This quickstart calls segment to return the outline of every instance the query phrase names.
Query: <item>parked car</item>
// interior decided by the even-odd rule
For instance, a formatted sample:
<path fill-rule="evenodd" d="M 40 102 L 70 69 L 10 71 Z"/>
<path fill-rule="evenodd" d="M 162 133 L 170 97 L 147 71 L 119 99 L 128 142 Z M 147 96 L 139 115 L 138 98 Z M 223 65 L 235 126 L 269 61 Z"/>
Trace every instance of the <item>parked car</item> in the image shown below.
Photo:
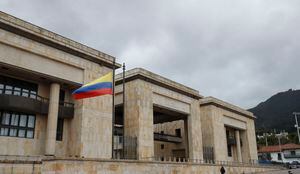
<path fill-rule="evenodd" d="M 289 169 L 293 169 L 300 168 L 300 163 L 297 161 L 292 161 L 288 166 Z"/>

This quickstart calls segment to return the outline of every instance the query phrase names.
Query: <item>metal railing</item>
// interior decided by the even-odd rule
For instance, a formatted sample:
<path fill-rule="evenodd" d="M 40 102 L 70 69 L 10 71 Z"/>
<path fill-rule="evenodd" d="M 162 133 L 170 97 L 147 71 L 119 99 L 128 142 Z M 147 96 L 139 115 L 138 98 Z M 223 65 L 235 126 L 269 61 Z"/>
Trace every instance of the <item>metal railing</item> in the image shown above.
<path fill-rule="evenodd" d="M 114 148 L 113 159 L 125 159 L 136 160 L 137 158 L 137 139 L 136 137 L 132 137 L 126 136 L 125 137 L 121 136 L 116 136 L 115 134 L 114 139 Z M 124 146 L 124 150 L 123 148 Z"/>
<path fill-rule="evenodd" d="M 3 89 L 1 94 L 0 92 L 0 95 L 11 95 L 18 96 L 26 98 L 28 98 L 40 101 L 44 103 L 48 103 L 49 101 L 49 99 L 36 94 L 31 91 L 25 91 L 10 89 L 4 89 Z"/>
<path fill-rule="evenodd" d="M 280 166 L 272 164 L 259 164 L 257 160 L 251 160 L 248 162 L 243 162 L 243 163 L 231 161 L 214 161 L 198 159 L 192 159 L 176 157 L 163 157 L 165 158 L 157 157 L 150 157 L 148 158 L 143 158 L 142 161 L 147 160 L 147 161 L 163 163 L 183 164 L 204 165 L 226 166 L 241 167 L 273 167 L 282 168 L 282 166 Z M 0 163 L 38 163 L 42 163 L 43 159 L 47 159 L 47 157 L 43 156 L 44 155 L 38 156 L 31 156 L 11 155 L 0 155 Z M 124 160 L 134 160 L 139 161 L 135 158 L 115 158 L 113 159 L 117 161 Z"/>
<path fill-rule="evenodd" d="M 0 108 L 3 109 L 11 109 L 17 110 L 21 112 L 28 112 L 32 113 L 41 114 L 43 115 L 48 113 L 49 98 L 43 97 L 39 95 L 34 91 L 24 91 L 12 89 L 1 89 L 0 98 L 3 100 L 8 102 L 4 103 L 0 103 Z M 69 102 L 64 102 L 60 101 L 59 104 L 59 116 L 63 118 L 69 118 L 73 117 L 74 113 L 74 104 Z"/>
<path fill-rule="evenodd" d="M 204 160 L 214 161 L 212 160 L 216 159 L 214 157 L 214 148 L 212 147 L 207 146 L 203 146 L 203 156 Z"/>
<path fill-rule="evenodd" d="M 65 107 L 74 108 L 74 103 L 67 102 L 63 102 L 61 101 L 60 100 L 59 105 Z"/>
<path fill-rule="evenodd" d="M 258 160 L 250 160 L 247 162 L 228 161 L 209 160 L 197 159 L 193 159 L 177 157 L 169 156 L 158 156 L 156 157 L 143 158 L 150 161 L 158 162 L 162 162 L 181 163 L 185 163 L 198 164 L 209 165 L 213 165 L 232 166 L 248 166 L 265 167 L 272 167 L 277 166 L 279 165 L 269 164 L 262 164 L 258 163 Z"/>
<path fill-rule="evenodd" d="M 166 134 L 158 133 L 154 133 L 154 139 L 160 141 L 172 142 L 177 143 L 181 143 L 183 141 L 182 138 L 182 137 L 174 135 Z"/>
<path fill-rule="evenodd" d="M 44 103 L 49 103 L 49 99 L 45 97 L 43 97 L 34 93 L 33 93 L 30 91 L 26 92 L 28 91 L 23 91 L 21 92 L 20 90 L 8 89 L 2 89 L 2 93 L 0 93 L 0 95 L 11 95 L 23 97 L 32 99 L 37 100 Z M 64 102 L 60 101 L 59 104 L 60 106 L 69 107 L 74 107 L 74 103 L 66 102 Z"/>
<path fill-rule="evenodd" d="M 227 140 L 227 145 L 236 145 L 236 141 L 234 137 L 228 137 Z"/>
<path fill-rule="evenodd" d="M 40 101 L 44 103 L 49 103 L 49 99 L 45 97 L 43 97 L 37 94 L 32 92 L 33 91 L 24 91 L 12 89 L 1 89 L 2 93 L 0 93 L 0 95 L 10 95 L 23 97 L 32 99 Z M 60 106 L 69 107 L 74 107 L 74 103 L 66 102 L 64 102 L 60 101 L 59 104 Z"/>

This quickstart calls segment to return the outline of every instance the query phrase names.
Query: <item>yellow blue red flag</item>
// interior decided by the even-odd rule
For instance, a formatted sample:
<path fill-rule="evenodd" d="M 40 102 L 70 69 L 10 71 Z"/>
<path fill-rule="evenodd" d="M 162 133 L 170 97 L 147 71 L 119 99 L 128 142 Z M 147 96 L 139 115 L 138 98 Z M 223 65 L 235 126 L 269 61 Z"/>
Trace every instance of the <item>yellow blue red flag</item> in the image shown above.
<path fill-rule="evenodd" d="M 91 98 L 92 97 L 104 95 L 109 94 L 113 95 L 112 94 L 113 73 L 111 72 L 107 74 L 98 79 L 95 80 L 89 83 L 84 85 L 78 89 L 73 92 L 72 94 L 75 99 Z"/>

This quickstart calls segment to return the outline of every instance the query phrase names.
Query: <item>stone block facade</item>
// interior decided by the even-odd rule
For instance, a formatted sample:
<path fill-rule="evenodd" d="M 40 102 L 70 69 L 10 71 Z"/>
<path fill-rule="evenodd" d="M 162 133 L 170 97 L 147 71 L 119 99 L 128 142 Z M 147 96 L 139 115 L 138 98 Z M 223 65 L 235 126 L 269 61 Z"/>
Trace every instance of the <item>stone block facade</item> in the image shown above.
<path fill-rule="evenodd" d="M 203 132 L 203 146 L 214 147 L 215 160 L 220 161 L 231 161 L 244 162 L 246 163 L 255 161 L 258 159 L 257 154 L 255 133 L 254 120 L 255 118 L 252 113 L 248 112 L 230 104 L 211 97 L 200 100 L 201 112 L 201 121 Z M 232 153 L 231 155 L 228 155 L 228 148 L 224 147 L 224 144 L 228 144 L 228 135 L 226 135 L 226 131 L 231 134 L 236 143 L 231 147 Z M 240 150 L 237 148 L 241 148 Z"/>
<path fill-rule="evenodd" d="M 202 159 L 202 143 L 201 128 L 200 113 L 199 100 L 200 96 L 197 91 L 184 86 L 143 69 L 138 68 L 126 72 L 126 78 L 127 80 L 125 88 L 125 120 L 124 125 L 125 136 L 135 136 L 138 140 L 137 158 L 143 160 L 152 160 L 155 158 L 154 149 L 154 139 L 153 135 L 154 131 L 154 125 L 155 121 L 154 108 L 159 108 L 173 112 L 177 112 L 185 116 L 187 127 L 187 137 L 192 137 L 187 139 L 188 143 L 185 143 L 189 146 L 186 149 L 186 158 L 195 159 Z M 120 84 L 116 88 L 116 105 L 123 104 L 121 99 L 123 92 Z M 118 75 L 116 78 L 117 85 L 121 79 Z M 172 120 L 175 118 L 169 118 Z"/>
<path fill-rule="evenodd" d="M 254 121 L 255 117 L 250 113 L 238 107 L 214 98 L 201 96 L 198 91 L 141 68 L 136 68 L 125 72 L 125 91 L 122 89 L 122 74 L 116 76 L 115 95 L 115 108 L 119 109 L 115 116 L 117 121 L 113 124 L 113 97 L 108 95 L 80 100 L 73 100 L 71 92 L 81 86 L 110 72 L 115 68 L 119 68 L 121 64 L 115 63 L 115 58 L 111 56 L 4 13 L 0 11 L 0 101 L 0 140 L 0 157 L 30 157 L 37 156 L 43 160 L 0 160 L 0 173 L 27 173 L 72 173 L 76 172 L 83 173 L 134 173 L 213 173 L 218 171 L 221 166 L 202 164 L 205 159 L 204 147 L 213 147 L 213 157 L 210 162 L 215 161 L 250 162 L 257 159 Z M 121 134 L 124 143 L 126 137 L 136 138 L 136 146 L 132 146 L 136 160 L 113 161 L 114 156 L 113 139 Z M 228 166 L 228 173 L 247 171 L 261 171 L 270 169 L 257 166 L 240 167 L 236 166 Z M 229 151 L 223 144 L 229 144 L 230 136 L 235 137 Z M 164 162 L 154 162 L 159 158 Z M 178 162 L 165 162 L 170 159 Z M 120 127 L 122 131 L 118 132 Z"/>
<path fill-rule="evenodd" d="M 64 128 L 62 141 L 55 140 L 57 118 L 56 117 L 51 124 L 47 124 L 52 117 L 57 115 L 57 107 L 49 107 L 49 112 L 54 114 L 46 115 L 35 114 L 35 126 L 33 139 L 10 137 L 0 137 L 0 143 L 5 145 L 1 147 L 0 155 L 43 155 L 68 156 L 107 158 L 111 158 L 112 130 L 112 96 L 105 96 L 98 98 L 93 98 L 82 101 L 75 101 L 70 97 L 72 91 L 81 85 L 91 81 L 107 73 L 112 71 L 113 62 L 115 58 L 93 49 L 21 20 L 1 12 L 0 15 L 0 57 L 1 75 L 36 84 L 38 89 L 37 95 L 55 101 L 57 104 L 60 90 L 64 90 L 65 95 L 64 102 L 69 102 L 74 103 L 74 114 L 72 119 L 64 119 Z M 50 97 L 50 89 L 52 84 L 57 84 L 57 89 Z"/>
<path fill-rule="evenodd" d="M 183 174 L 187 173 L 202 174 L 215 174 L 220 172 L 221 165 L 189 163 L 163 162 L 155 162 L 131 161 L 125 160 L 119 161 L 87 159 L 79 159 L 66 158 L 62 159 L 45 159 L 39 162 L 27 161 L 23 161 L 23 163 L 11 161 L 5 161 L 7 162 L 0 161 L 0 174 L 54 174 L 52 173 L 60 174 L 72 174 L 76 173 L 85 174 L 96 174 L 104 173 L 117 174 L 130 173 L 141 174 L 139 173 L 154 174 L 174 173 Z M 251 173 L 259 173 L 267 171 L 272 171 L 279 170 L 279 168 L 266 167 L 256 166 L 240 166 L 230 165 L 225 167 L 226 173 L 230 174 Z"/>

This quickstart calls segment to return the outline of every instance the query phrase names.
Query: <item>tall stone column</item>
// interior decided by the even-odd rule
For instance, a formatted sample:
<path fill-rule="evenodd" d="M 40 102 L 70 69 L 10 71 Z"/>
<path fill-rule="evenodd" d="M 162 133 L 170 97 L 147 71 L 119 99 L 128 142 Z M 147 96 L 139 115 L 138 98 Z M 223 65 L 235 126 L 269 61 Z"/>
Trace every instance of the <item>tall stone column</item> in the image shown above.
<path fill-rule="evenodd" d="M 152 160 L 154 157 L 154 151 L 153 118 L 153 110 L 152 95 L 152 91 L 148 83 L 140 80 L 137 80 L 126 83 L 126 92 L 125 113 L 126 113 L 124 126 L 125 136 L 128 137 L 137 137 L 137 160 Z"/>
<path fill-rule="evenodd" d="M 188 144 L 189 155 L 189 159 L 194 160 L 201 160 L 203 159 L 203 155 L 202 136 L 201 124 L 200 109 L 199 100 L 193 100 L 190 106 L 190 114 L 187 119 L 188 129 L 188 140 L 189 146 Z"/>
<path fill-rule="evenodd" d="M 56 83 L 52 83 L 50 86 L 50 87 L 49 108 L 47 120 L 46 142 L 45 147 L 45 155 L 55 155 L 56 134 L 57 126 L 58 115 L 59 103 L 59 99 L 60 85 Z"/>
<path fill-rule="evenodd" d="M 236 145 L 237 147 L 237 154 L 238 162 L 242 162 L 242 158 L 241 147 L 240 138 L 240 134 L 239 130 L 235 130 Z"/>

